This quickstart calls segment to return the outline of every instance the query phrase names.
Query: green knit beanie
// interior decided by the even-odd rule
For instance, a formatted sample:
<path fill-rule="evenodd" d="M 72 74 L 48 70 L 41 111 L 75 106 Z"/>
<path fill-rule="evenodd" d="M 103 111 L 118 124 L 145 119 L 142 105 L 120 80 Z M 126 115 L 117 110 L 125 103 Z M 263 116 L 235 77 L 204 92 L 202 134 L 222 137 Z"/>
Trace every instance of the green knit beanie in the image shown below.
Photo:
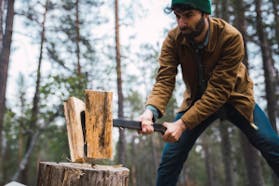
<path fill-rule="evenodd" d="M 172 7 L 177 4 L 182 4 L 189 5 L 195 9 L 201 10 L 202 11 L 208 14 L 211 14 L 211 0 L 172 0 L 171 7 Z"/>

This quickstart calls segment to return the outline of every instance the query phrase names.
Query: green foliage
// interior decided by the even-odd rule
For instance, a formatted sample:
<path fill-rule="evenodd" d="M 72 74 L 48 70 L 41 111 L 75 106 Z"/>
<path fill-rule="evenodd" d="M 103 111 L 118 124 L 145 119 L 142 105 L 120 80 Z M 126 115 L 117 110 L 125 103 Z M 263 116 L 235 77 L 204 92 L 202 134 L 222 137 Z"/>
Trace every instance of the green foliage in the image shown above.
<path fill-rule="evenodd" d="M 56 96 L 60 100 L 64 100 L 68 99 L 69 96 L 74 96 L 79 98 L 82 99 L 84 98 L 84 92 L 82 92 L 86 89 L 88 81 L 84 75 L 77 76 L 77 75 L 70 76 L 56 75 L 50 75 L 47 82 L 42 86 L 40 90 L 43 95 L 42 95 L 44 100 L 47 100 L 47 97 L 51 97 Z"/>
<path fill-rule="evenodd" d="M 40 156 L 41 161 L 47 161 L 62 162 L 66 162 L 70 160 L 69 154 L 70 155 L 69 151 L 66 126 L 64 125 L 60 126 L 54 125 L 50 125 L 44 132 L 41 136 L 41 140 L 42 142 L 40 145 L 41 158 Z"/>

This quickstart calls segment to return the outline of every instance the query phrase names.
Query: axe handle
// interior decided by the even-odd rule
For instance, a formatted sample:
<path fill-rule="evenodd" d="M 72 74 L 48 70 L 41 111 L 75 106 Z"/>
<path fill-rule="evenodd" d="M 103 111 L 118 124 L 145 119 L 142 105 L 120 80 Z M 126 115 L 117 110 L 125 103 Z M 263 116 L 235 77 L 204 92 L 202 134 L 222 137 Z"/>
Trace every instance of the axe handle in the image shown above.
<path fill-rule="evenodd" d="M 113 126 L 115 127 L 119 127 L 131 129 L 141 130 L 142 126 L 141 128 L 141 122 L 139 121 L 128 120 L 122 119 L 113 119 Z M 152 126 L 153 126 L 154 130 L 154 131 L 159 132 L 160 132 L 163 136 L 167 128 L 161 124 L 154 123 Z"/>

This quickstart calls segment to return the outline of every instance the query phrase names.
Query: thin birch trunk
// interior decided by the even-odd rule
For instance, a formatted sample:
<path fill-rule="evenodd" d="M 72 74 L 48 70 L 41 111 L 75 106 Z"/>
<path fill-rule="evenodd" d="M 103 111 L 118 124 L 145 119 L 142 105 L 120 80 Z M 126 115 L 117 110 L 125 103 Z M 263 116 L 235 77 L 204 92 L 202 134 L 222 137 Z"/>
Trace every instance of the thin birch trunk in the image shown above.
<path fill-rule="evenodd" d="M 79 47 L 80 39 L 80 29 L 79 12 L 79 0 L 76 0 L 75 5 L 75 21 L 76 37 L 76 50 L 77 66 L 77 74 L 80 75 L 81 75 L 81 71 L 80 56 L 80 45 Z"/>
<path fill-rule="evenodd" d="M 137 176 L 136 163 L 132 163 L 130 170 L 131 172 L 131 182 L 133 186 L 136 186 L 137 184 Z M 136 146 L 135 142 L 136 138 L 136 136 L 134 136 L 132 137 L 131 146 L 131 154 L 132 160 L 135 159 L 137 159 Z"/>
<path fill-rule="evenodd" d="M 115 42 L 116 62 L 117 82 L 118 107 L 118 116 L 119 118 L 123 118 L 124 117 L 124 113 L 123 104 L 124 100 L 122 87 L 122 83 L 121 62 L 120 43 L 119 30 L 119 5 L 118 7 L 119 3 L 118 0 L 115 0 L 115 25 Z M 120 129 L 119 130 L 118 152 L 118 159 L 119 163 L 124 163 L 126 158 L 125 151 L 126 153 L 125 144 L 125 134 L 124 130 Z"/>

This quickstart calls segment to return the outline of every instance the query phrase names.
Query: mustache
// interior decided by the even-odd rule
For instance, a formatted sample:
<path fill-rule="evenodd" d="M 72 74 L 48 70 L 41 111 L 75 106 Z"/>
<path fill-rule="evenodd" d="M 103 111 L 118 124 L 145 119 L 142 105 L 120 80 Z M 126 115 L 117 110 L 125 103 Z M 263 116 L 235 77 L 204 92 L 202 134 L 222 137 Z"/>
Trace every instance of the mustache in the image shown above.
<path fill-rule="evenodd" d="M 190 27 L 180 27 L 180 29 L 181 31 L 192 30 Z"/>

